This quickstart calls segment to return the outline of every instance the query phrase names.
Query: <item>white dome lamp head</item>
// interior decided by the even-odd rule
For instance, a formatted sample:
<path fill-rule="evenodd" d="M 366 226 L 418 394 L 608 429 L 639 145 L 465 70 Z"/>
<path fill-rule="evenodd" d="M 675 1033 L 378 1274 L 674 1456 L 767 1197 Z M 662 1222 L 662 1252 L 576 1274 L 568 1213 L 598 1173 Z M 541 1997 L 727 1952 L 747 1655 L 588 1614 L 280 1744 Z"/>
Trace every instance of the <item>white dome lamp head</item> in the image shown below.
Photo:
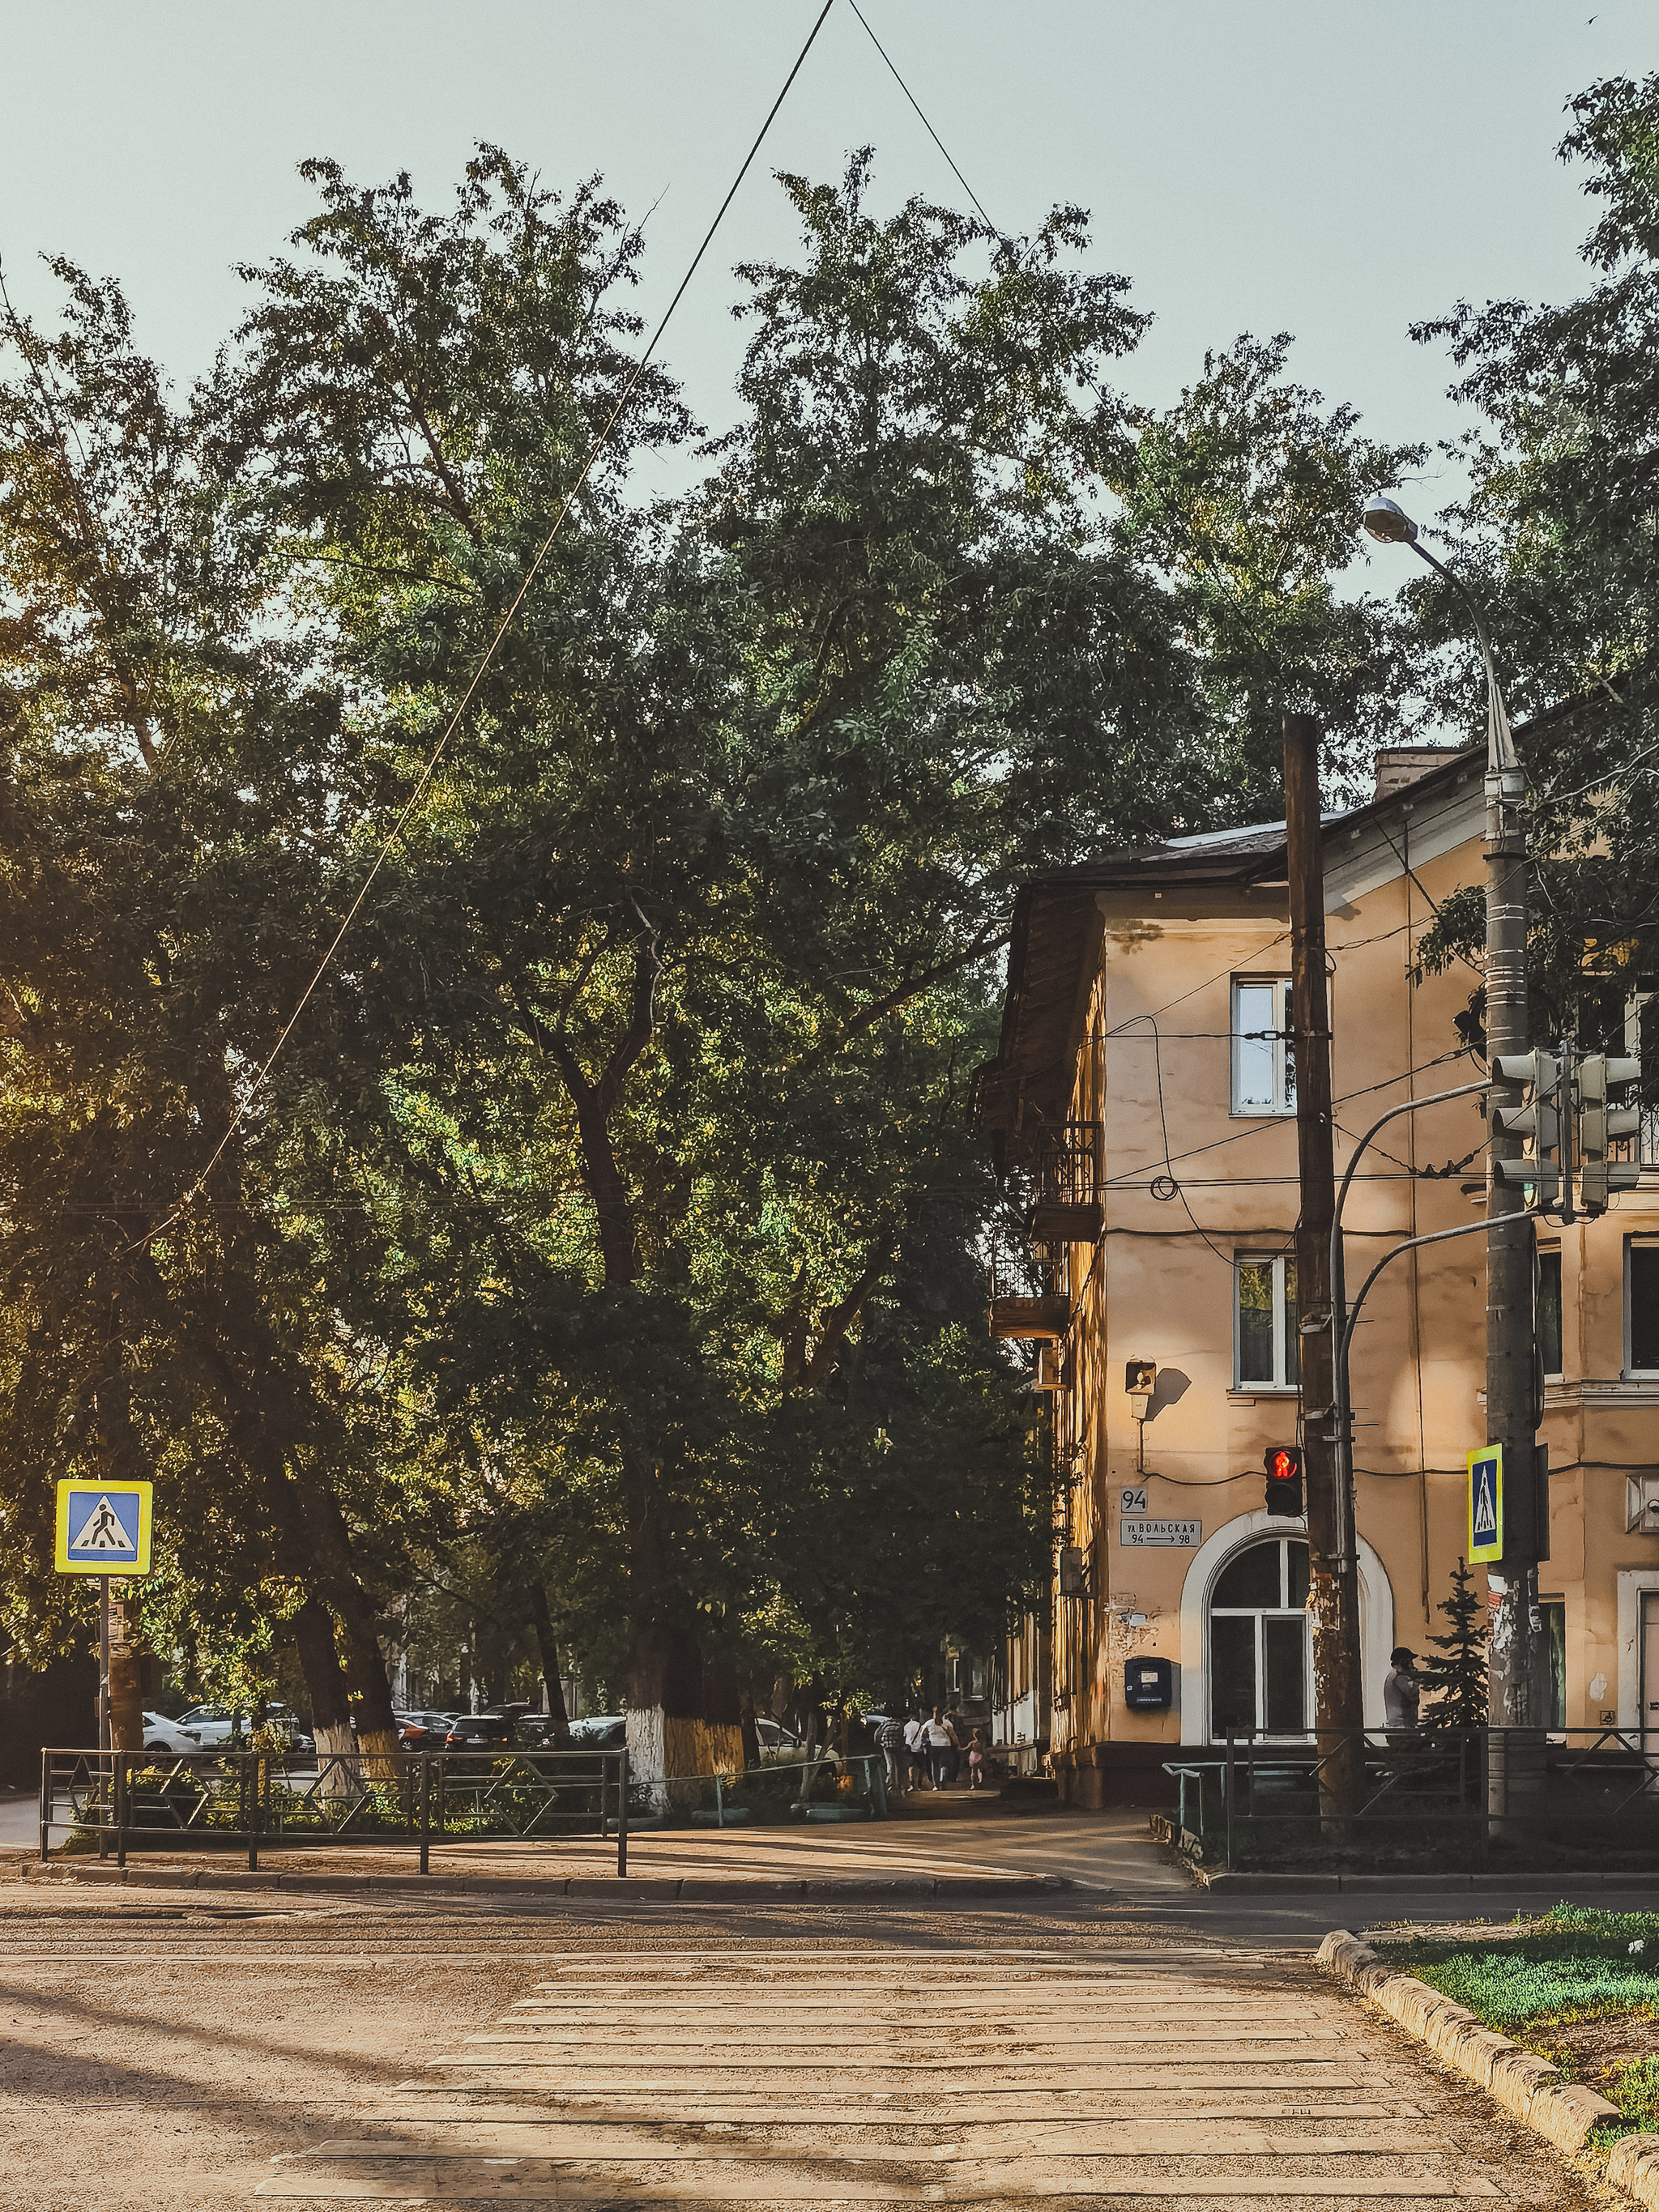
<path fill-rule="evenodd" d="M 1417 525 L 1392 498 L 1382 494 L 1374 494 L 1366 501 L 1362 517 L 1363 526 L 1370 536 L 1380 543 L 1415 544 L 1419 535 Z"/>

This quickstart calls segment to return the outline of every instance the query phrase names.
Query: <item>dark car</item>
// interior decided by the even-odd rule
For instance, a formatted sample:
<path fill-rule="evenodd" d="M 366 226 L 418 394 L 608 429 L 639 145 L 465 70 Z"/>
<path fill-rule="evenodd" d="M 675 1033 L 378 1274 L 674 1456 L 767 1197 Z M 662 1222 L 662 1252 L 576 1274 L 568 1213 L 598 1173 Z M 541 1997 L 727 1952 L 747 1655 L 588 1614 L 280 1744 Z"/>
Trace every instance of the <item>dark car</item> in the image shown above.
<path fill-rule="evenodd" d="M 458 1717 L 452 1724 L 444 1743 L 447 1751 L 490 1751 L 511 1748 L 514 1741 L 514 1722 L 509 1714 L 495 1711 Z"/>

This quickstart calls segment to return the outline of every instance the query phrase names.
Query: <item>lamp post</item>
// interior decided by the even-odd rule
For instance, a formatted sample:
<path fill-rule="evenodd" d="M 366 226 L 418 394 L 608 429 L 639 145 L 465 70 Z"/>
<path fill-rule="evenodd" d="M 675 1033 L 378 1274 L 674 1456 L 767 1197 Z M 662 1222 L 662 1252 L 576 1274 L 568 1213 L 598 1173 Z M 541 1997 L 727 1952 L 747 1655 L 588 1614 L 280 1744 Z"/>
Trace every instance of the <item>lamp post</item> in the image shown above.
<path fill-rule="evenodd" d="M 1521 1143 L 1491 1119 L 1486 1218 L 1487 1304 L 1486 1441 L 1502 1445 L 1509 1498 L 1502 1571 L 1488 1573 L 1498 1603 L 1489 1647 L 1489 1726 L 1499 1729 L 1540 1730 L 1544 1723 L 1542 1619 L 1538 1608 L 1537 1565 L 1547 1525 L 1547 1499 L 1538 1500 L 1534 1393 L 1534 1235 L 1521 1188 L 1499 1180 L 1489 1162 L 1520 1154 Z M 1528 882 L 1522 807 L 1527 783 L 1516 752 L 1488 637 L 1475 604 L 1458 578 L 1421 544 L 1417 526 L 1392 499 L 1378 494 L 1365 502 L 1363 526 L 1379 543 L 1407 544 L 1450 586 L 1466 611 L 1480 647 L 1486 676 L 1488 715 L 1488 754 L 1486 775 L 1486 1022 L 1488 1064 L 1495 1076 L 1500 1055 L 1524 1055 L 1529 1048 L 1527 994 Z M 1488 1810 L 1501 1819 L 1509 1810 L 1509 1761 L 1503 1738 L 1489 1766 Z M 1519 1103 L 1519 1091 L 1496 1082 L 1489 1094 L 1492 1109 Z"/>

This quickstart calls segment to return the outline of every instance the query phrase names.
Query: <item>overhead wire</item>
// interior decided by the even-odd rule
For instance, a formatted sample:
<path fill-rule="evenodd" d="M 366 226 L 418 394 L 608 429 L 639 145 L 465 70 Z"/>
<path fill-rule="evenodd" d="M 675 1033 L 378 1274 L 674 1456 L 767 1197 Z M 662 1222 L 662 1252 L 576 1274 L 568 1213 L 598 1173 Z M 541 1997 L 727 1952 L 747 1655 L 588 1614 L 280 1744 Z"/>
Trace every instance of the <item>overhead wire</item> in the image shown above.
<path fill-rule="evenodd" d="M 140 1249 L 174 1224 L 203 1189 L 248 1113 L 364 904 L 377 876 L 417 811 L 464 717 L 574 506 L 613 434 L 821 30 L 836 1 L 826 0 L 704 236 L 565 495 L 546 535 L 489 640 L 412 791 L 274 1045 L 248 1087 L 210 1160 L 190 1188 L 159 1224 L 135 1240 L 130 1249 Z"/>

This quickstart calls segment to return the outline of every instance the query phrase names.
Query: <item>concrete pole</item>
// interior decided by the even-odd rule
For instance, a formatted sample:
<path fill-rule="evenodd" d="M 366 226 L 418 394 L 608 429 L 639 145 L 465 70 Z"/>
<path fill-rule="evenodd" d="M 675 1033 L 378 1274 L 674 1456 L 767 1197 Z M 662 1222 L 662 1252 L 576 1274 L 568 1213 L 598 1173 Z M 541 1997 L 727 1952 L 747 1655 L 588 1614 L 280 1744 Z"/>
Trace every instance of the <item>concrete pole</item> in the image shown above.
<path fill-rule="evenodd" d="M 1334 1133 L 1318 764 L 1319 726 L 1310 714 L 1290 714 L 1284 720 L 1284 751 L 1300 1200 L 1296 1242 L 1303 1460 L 1310 1536 L 1316 1706 L 1322 1821 L 1339 1831 L 1364 1801 L 1364 1711 L 1354 1510 L 1346 1455 L 1338 1455 L 1334 1426 L 1334 1348 L 1330 1328 L 1332 1226 L 1334 1215 Z"/>
<path fill-rule="evenodd" d="M 1501 1568 L 1488 1571 L 1496 1596 L 1489 1650 L 1489 1724 L 1493 1729 L 1531 1731 L 1531 1740 L 1494 1740 L 1488 1770 L 1488 1812 L 1501 1820 L 1536 1765 L 1545 1717 L 1542 1677 L 1546 1656 L 1538 1608 L 1537 1566 L 1547 1503 L 1536 1498 L 1534 1360 L 1534 1229 L 1522 1188 L 1491 1175 L 1488 1188 L 1486 1440 L 1503 1446 L 1505 1497 L 1504 1553 Z M 1520 812 L 1526 784 L 1522 769 L 1492 763 L 1486 777 L 1486 1022 L 1488 1060 L 1529 1052 L 1527 975 L 1528 887 L 1524 830 Z M 1519 1156 L 1522 1144 L 1492 1124 L 1490 1147 L 1492 1159 Z M 1520 1091 L 1513 1086 L 1493 1090 L 1492 1108 L 1519 1104 Z"/>

